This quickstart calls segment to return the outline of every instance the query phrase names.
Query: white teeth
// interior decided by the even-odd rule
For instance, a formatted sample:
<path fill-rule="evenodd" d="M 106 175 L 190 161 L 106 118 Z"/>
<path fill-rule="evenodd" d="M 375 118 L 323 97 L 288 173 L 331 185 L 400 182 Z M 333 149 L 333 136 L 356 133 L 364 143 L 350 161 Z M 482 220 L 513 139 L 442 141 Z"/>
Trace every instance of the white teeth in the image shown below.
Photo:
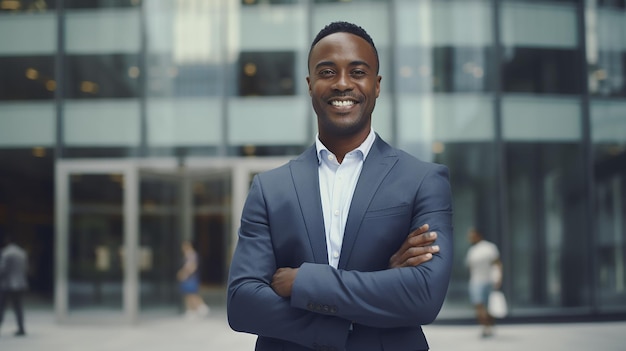
<path fill-rule="evenodd" d="M 341 101 L 335 100 L 330 103 L 334 106 L 350 106 L 354 105 L 354 101 L 349 100 L 347 101 Z"/>

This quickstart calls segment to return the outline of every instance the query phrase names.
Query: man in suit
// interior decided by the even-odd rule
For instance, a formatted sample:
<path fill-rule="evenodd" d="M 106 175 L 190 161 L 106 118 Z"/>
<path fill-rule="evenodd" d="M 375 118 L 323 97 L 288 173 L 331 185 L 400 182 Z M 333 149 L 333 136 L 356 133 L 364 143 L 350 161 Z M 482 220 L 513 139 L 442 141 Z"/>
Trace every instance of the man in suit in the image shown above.
<path fill-rule="evenodd" d="M 256 350 L 340 350 L 355 351 L 384 350 L 429 350 L 421 325 L 431 323 L 439 312 L 446 294 L 452 266 L 452 218 L 451 193 L 446 166 L 421 161 L 387 144 L 371 128 L 371 117 L 380 89 L 378 54 L 371 38 L 361 27 L 345 22 L 334 22 L 323 28 L 313 41 L 309 54 L 307 83 L 318 123 L 318 134 L 315 143 L 296 159 L 278 168 L 258 175 L 254 178 L 243 210 L 239 238 L 231 265 L 228 288 L 228 319 L 232 329 L 258 335 Z"/>
<path fill-rule="evenodd" d="M 28 258 L 26 253 L 23 249 L 13 242 L 10 236 L 7 234 L 3 241 L 3 248 L 0 252 L 0 326 L 2 325 L 6 304 L 9 300 L 12 303 L 18 325 L 18 329 L 15 333 L 16 336 L 25 336 L 22 296 L 24 292 L 28 287 L 27 280 Z"/>

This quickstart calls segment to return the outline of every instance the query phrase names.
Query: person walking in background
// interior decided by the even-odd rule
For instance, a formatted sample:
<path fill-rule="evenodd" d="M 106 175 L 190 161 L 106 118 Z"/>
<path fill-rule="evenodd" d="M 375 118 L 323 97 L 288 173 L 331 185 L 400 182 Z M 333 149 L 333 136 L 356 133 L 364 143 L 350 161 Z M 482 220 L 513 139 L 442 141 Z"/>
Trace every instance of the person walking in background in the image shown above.
<path fill-rule="evenodd" d="M 198 255 L 190 241 L 183 241 L 181 245 L 181 249 L 183 256 L 183 262 L 182 266 L 177 273 L 177 277 L 179 282 L 180 290 L 184 297 L 185 310 L 185 317 L 189 319 L 200 317 L 204 317 L 208 315 L 210 311 L 209 307 L 205 303 L 199 293 L 200 279 L 198 270 L 199 268 L 199 262 Z"/>
<path fill-rule="evenodd" d="M 7 234 L 2 242 L 3 248 L 0 252 L 0 326 L 2 325 L 5 309 L 8 302 L 12 304 L 17 323 L 18 329 L 15 333 L 16 336 L 23 336 L 27 334 L 24 327 L 23 296 L 28 287 L 27 277 L 28 263 L 28 256 L 26 252 L 14 242 L 10 235 Z"/>
<path fill-rule="evenodd" d="M 478 322 L 482 327 L 481 337 L 489 337 L 493 335 L 493 328 L 495 324 L 495 319 L 488 313 L 488 302 L 490 293 L 494 290 L 500 289 L 502 282 L 502 266 L 499 251 L 496 245 L 484 239 L 483 235 L 476 228 L 471 228 L 468 232 L 468 240 L 471 245 L 467 253 L 465 262 L 470 274 L 469 283 L 468 287 L 470 300 L 475 309 L 476 317 Z"/>
<path fill-rule="evenodd" d="M 306 79 L 313 108 L 317 116 L 318 133 L 314 144 L 289 163 L 254 177 L 243 209 L 238 238 L 229 273 L 227 306 L 228 320 L 232 329 L 257 335 L 256 350 L 342 350 L 346 351 L 403 350 L 429 350 L 421 325 L 432 323 L 437 316 L 445 298 L 451 273 L 453 252 L 452 203 L 447 166 L 422 161 L 387 144 L 372 128 L 371 118 L 380 89 L 379 60 L 374 42 L 363 28 L 348 22 L 334 22 L 322 29 L 312 42 L 308 57 L 309 75 Z"/>

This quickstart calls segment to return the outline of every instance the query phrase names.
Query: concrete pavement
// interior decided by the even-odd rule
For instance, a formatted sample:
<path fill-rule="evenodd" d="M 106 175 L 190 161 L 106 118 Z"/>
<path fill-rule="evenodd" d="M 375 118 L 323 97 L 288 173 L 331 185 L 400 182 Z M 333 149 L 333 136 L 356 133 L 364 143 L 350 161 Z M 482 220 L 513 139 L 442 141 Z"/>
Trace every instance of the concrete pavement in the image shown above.
<path fill-rule="evenodd" d="M 228 327 L 224 307 L 213 307 L 209 317 L 201 320 L 186 320 L 180 316 L 173 314 L 142 318 L 138 324 L 130 325 L 108 321 L 103 321 L 96 315 L 80 321 L 61 324 L 55 322 L 51 311 L 45 310 L 27 311 L 27 337 L 14 337 L 15 323 L 11 311 L 8 309 L 3 327 L 0 333 L 0 351 L 23 351 L 113 351 L 136 350 L 163 351 L 213 351 L 217 350 L 238 351 L 254 350 L 255 336 L 234 332 Z M 514 351 L 519 350 L 545 350 L 554 351 L 577 350 L 620 351 L 626 349 L 626 321 L 616 322 L 570 323 L 562 324 L 509 324 L 496 327 L 496 336 L 489 339 L 481 339 L 479 327 L 471 325 L 432 325 L 423 327 L 433 351 L 444 350 L 485 351 L 498 350 Z"/>

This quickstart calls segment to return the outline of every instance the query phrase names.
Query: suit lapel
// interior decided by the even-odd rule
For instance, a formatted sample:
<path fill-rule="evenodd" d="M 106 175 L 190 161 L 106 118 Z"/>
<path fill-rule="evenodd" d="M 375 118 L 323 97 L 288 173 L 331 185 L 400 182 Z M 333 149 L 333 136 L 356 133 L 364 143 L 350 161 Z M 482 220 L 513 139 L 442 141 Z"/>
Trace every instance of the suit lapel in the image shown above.
<path fill-rule="evenodd" d="M 369 152 L 364 164 L 358 181 L 355 190 L 351 204 L 345 228 L 341 254 L 338 269 L 345 269 L 350 257 L 363 217 L 382 181 L 397 161 L 397 157 L 390 146 L 377 136 L 376 140 Z"/>
<path fill-rule="evenodd" d="M 326 243 L 324 223 L 321 200 L 319 190 L 319 183 L 318 162 L 315 145 L 308 149 L 299 157 L 291 162 L 290 166 L 295 187 L 299 203 L 305 223 L 315 262 L 328 264 L 328 257 Z"/>

